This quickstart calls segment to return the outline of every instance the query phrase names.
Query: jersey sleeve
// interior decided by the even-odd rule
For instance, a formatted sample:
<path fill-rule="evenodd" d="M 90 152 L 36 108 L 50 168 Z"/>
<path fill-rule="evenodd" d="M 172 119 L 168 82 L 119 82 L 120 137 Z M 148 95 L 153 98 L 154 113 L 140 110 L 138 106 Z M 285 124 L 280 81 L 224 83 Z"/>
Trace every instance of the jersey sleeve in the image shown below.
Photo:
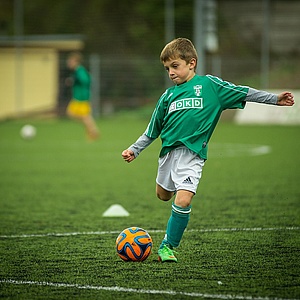
<path fill-rule="evenodd" d="M 167 90 L 160 98 L 153 112 L 149 123 L 145 132 L 145 136 L 146 135 L 150 138 L 154 139 L 158 138 L 161 132 L 163 126 L 163 122 L 165 114 L 166 108 L 166 100 L 168 96 Z"/>
<path fill-rule="evenodd" d="M 90 77 L 88 72 L 82 67 L 78 67 L 78 69 L 76 71 L 75 75 L 76 79 L 74 80 L 76 80 L 81 84 L 85 85 L 89 85 L 90 83 Z"/>
<path fill-rule="evenodd" d="M 278 98 L 276 94 L 271 93 L 264 91 L 257 90 L 252 88 L 249 88 L 249 90 L 247 96 L 245 100 L 248 102 L 253 102 L 267 104 L 276 105 L 277 103 Z"/>
<path fill-rule="evenodd" d="M 249 87 L 236 85 L 230 82 L 224 81 L 221 79 L 217 77 L 209 75 L 206 76 L 211 80 L 211 81 L 214 87 L 214 89 L 217 94 L 220 104 L 221 105 L 223 109 L 234 109 L 238 108 L 243 109 L 245 106 L 245 99 L 248 93 Z"/>
<path fill-rule="evenodd" d="M 137 141 L 128 148 L 129 150 L 133 151 L 135 158 L 137 158 L 140 153 L 151 144 L 154 140 L 155 139 L 150 138 L 144 134 L 143 135 L 139 137 Z"/>

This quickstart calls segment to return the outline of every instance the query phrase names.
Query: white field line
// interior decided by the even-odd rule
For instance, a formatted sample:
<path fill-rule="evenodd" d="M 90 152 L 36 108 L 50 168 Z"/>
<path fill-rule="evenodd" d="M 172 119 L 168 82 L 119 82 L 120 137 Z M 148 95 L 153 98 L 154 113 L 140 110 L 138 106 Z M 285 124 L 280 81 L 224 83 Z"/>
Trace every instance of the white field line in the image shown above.
<path fill-rule="evenodd" d="M 30 234 L 8 235 L 0 235 L 0 238 L 6 239 L 13 238 L 25 238 L 52 237 L 63 237 L 83 235 L 98 235 L 115 234 L 119 234 L 121 231 L 90 231 L 86 232 L 80 232 L 54 233 L 34 234 Z M 300 230 L 300 227 L 276 227 L 266 228 L 262 227 L 246 228 L 226 228 L 204 229 L 194 229 L 186 230 L 186 233 L 193 232 L 205 233 L 216 232 L 246 232 L 269 231 L 291 231 Z M 146 230 L 150 233 L 161 233 L 165 232 L 165 230 Z"/>
<path fill-rule="evenodd" d="M 271 298 L 267 297 L 259 297 L 236 295 L 229 295 L 215 294 L 187 292 L 178 292 L 170 290 L 151 290 L 143 289 L 127 288 L 116 286 L 104 287 L 106 286 L 81 285 L 77 284 L 57 283 L 47 282 L 31 281 L 9 280 L 0 280 L 0 283 L 6 284 L 23 285 L 46 286 L 52 287 L 67 288 L 73 288 L 87 290 L 92 290 L 116 292 L 134 293 L 141 294 L 156 294 L 178 296 L 185 296 L 205 298 L 212 299 L 229 299 L 252 300 L 298 300 L 296 299 Z"/>

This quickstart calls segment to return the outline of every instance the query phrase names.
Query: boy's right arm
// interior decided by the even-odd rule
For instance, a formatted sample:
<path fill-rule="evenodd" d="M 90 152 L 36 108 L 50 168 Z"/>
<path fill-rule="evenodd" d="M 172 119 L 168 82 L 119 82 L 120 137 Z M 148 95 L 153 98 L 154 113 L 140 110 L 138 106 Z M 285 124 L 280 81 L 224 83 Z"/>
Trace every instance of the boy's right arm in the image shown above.
<path fill-rule="evenodd" d="M 125 161 L 129 163 L 130 162 L 135 159 L 135 158 L 134 154 L 132 150 L 127 149 L 122 152 L 122 156 Z"/>
<path fill-rule="evenodd" d="M 145 132 L 138 138 L 136 142 L 127 149 L 122 152 L 122 156 L 125 161 L 129 163 L 135 159 L 140 153 L 142 151 L 152 143 L 160 134 L 162 127 L 163 120 L 165 112 L 167 106 L 164 101 L 168 95 L 167 90 L 162 94 L 159 100 L 153 113 L 152 114 L 151 119 L 149 123 Z M 151 130 L 148 129 L 151 128 Z"/>
<path fill-rule="evenodd" d="M 140 153 L 142 151 L 152 143 L 152 142 L 156 139 L 148 137 L 146 134 L 144 134 L 138 138 L 138 140 L 127 149 L 122 152 L 122 156 L 125 161 L 129 163 L 130 162 L 134 160 Z"/>

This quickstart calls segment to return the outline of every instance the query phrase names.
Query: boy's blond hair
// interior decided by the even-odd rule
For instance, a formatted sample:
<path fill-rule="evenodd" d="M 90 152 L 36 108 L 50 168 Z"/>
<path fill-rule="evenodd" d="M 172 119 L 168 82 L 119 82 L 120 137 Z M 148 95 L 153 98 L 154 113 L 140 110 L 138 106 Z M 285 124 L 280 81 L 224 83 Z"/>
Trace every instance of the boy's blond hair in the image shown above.
<path fill-rule="evenodd" d="M 171 59 L 174 59 L 179 58 L 186 61 L 186 63 L 189 63 L 191 59 L 195 59 L 197 64 L 198 57 L 197 52 L 193 44 L 189 39 L 183 38 L 177 38 L 168 43 L 164 48 L 161 53 L 160 58 L 161 62 L 163 63 Z"/>
<path fill-rule="evenodd" d="M 75 51 L 71 52 L 68 56 L 68 59 L 73 59 L 77 61 L 79 63 L 81 63 L 83 58 L 81 53 L 77 51 Z"/>

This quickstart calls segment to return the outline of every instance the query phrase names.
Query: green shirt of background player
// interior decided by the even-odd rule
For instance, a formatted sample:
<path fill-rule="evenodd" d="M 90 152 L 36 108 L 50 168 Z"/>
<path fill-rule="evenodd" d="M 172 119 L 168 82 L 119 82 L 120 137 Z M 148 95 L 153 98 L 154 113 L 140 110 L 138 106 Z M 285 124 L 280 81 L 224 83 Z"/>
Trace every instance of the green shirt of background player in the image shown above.
<path fill-rule="evenodd" d="M 159 260 L 163 262 L 168 261 L 178 261 L 173 252 L 173 247 L 178 247 L 190 217 L 192 198 L 196 192 L 207 156 L 207 152 L 209 141 L 223 110 L 236 108 L 243 109 L 247 101 L 284 106 L 293 106 L 295 97 L 288 91 L 277 95 L 243 86 L 238 86 L 211 75 L 200 76 L 195 73 L 198 58 L 195 48 L 190 40 L 183 38 L 178 38 L 167 44 L 162 51 L 160 58 L 170 78 L 175 85 L 165 91 L 158 101 L 150 121 L 144 134 L 133 144 L 127 149 L 122 152 L 123 159 L 127 162 L 133 161 L 140 153 L 144 149 L 160 136 L 162 143 L 162 147 L 159 157 L 159 164 L 156 182 L 156 193 L 159 199 L 166 201 L 170 200 L 175 194 L 175 198 L 167 225 L 166 233 L 158 250 Z"/>
<path fill-rule="evenodd" d="M 99 132 L 96 124 L 92 116 L 90 101 L 90 86 L 91 82 L 89 73 L 81 63 L 82 59 L 81 53 L 76 52 L 72 52 L 69 56 L 67 60 L 67 65 L 69 69 L 73 71 L 72 76 L 67 79 L 66 84 L 72 87 L 72 98 L 67 108 L 67 115 L 72 118 L 76 119 L 82 122 L 84 125 L 89 139 L 94 140 L 98 138 Z"/>
<path fill-rule="evenodd" d="M 73 98 L 79 101 L 87 101 L 87 99 L 90 99 L 90 86 L 91 82 L 89 73 L 87 71 L 82 65 L 78 65 L 74 71 L 72 75 L 73 82 L 74 82 L 72 86 L 72 92 Z"/>

